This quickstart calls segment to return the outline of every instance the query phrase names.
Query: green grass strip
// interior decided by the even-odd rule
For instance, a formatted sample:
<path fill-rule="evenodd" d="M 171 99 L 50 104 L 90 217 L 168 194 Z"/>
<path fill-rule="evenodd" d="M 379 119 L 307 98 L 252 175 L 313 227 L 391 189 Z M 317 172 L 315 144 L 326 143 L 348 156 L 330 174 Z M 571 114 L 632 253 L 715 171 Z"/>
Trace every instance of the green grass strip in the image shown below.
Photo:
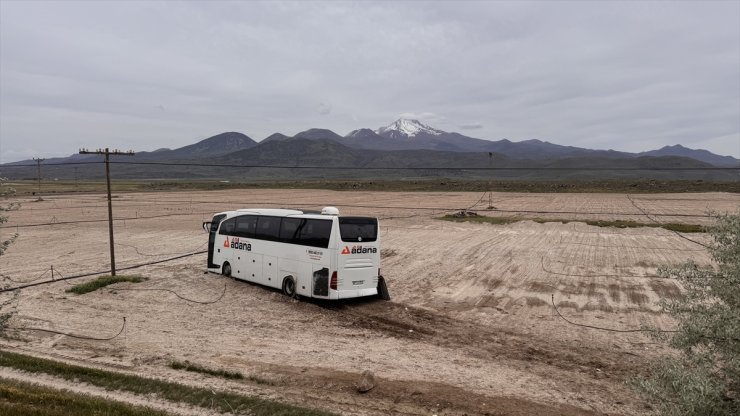
<path fill-rule="evenodd" d="M 300 415 L 313 416 L 325 416 L 333 414 L 327 412 L 290 405 L 255 397 L 225 392 L 213 391 L 160 380 L 67 364 L 0 350 L 0 366 L 9 367 L 32 373 L 43 373 L 77 383 L 83 382 L 111 390 L 125 391 L 142 395 L 155 395 L 163 399 L 209 409 L 214 409 L 225 413 L 246 414 L 257 416 L 296 416 Z"/>
<path fill-rule="evenodd" d="M 239 372 L 235 372 L 224 370 L 217 370 L 206 368 L 196 364 L 190 363 L 189 361 L 181 362 L 177 361 L 173 361 L 168 365 L 172 368 L 178 370 L 183 370 L 192 372 L 196 372 L 218 377 L 229 379 L 244 379 L 244 376 Z"/>
<path fill-rule="evenodd" d="M 89 415 L 124 416 L 168 416 L 171 414 L 145 407 L 132 405 L 107 399 L 94 397 L 62 390 L 53 389 L 15 380 L 0 379 L 0 415 L 48 416 Z"/>
<path fill-rule="evenodd" d="M 638 228 L 643 227 L 662 228 L 667 230 L 688 233 L 700 233 L 706 231 L 704 226 L 693 224 L 663 223 L 659 224 L 655 223 L 642 223 L 633 221 L 623 220 L 603 221 L 605 220 L 579 220 L 557 219 L 550 219 L 534 217 L 530 218 L 524 217 L 490 217 L 482 215 L 477 215 L 463 217 L 459 217 L 452 215 L 446 215 L 443 217 L 438 217 L 437 219 L 456 222 L 463 222 L 486 223 L 498 225 L 503 224 L 508 224 L 520 221 L 533 221 L 539 223 L 559 222 L 564 224 L 572 222 L 582 222 L 593 226 L 604 227 L 627 228 Z"/>
<path fill-rule="evenodd" d="M 76 285 L 66 290 L 66 292 L 78 294 L 83 294 L 91 292 L 106 286 L 121 282 L 126 282 L 139 283 L 148 279 L 137 276 L 103 276 L 91 281 Z"/>

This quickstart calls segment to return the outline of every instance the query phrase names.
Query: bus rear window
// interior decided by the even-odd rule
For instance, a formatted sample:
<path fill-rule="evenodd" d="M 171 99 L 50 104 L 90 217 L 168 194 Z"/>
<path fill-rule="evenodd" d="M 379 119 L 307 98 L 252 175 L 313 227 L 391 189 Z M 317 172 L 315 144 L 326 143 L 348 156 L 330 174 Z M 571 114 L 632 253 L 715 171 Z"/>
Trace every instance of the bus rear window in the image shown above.
<path fill-rule="evenodd" d="M 340 217 L 339 220 L 340 233 L 342 241 L 349 242 L 369 242 L 376 241 L 377 237 L 377 230 L 378 226 L 376 218 L 362 217 Z"/>

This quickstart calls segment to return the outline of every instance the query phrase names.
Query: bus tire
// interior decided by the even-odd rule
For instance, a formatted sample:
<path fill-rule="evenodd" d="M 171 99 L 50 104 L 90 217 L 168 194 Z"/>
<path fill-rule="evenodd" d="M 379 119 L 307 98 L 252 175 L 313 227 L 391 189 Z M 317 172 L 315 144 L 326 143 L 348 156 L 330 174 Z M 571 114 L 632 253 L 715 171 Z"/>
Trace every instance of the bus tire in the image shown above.
<path fill-rule="evenodd" d="M 288 276 L 284 278 L 282 285 L 282 290 L 285 295 L 292 298 L 296 297 L 296 284 L 294 279 L 292 276 Z"/>
<path fill-rule="evenodd" d="M 222 267 L 222 273 L 224 276 L 231 277 L 232 270 L 231 265 L 227 262 L 225 262 Z"/>
<path fill-rule="evenodd" d="M 389 293 L 387 286 L 383 277 L 379 276 L 378 280 L 378 284 L 377 288 L 378 296 L 381 299 L 388 301 L 391 299 Z"/>

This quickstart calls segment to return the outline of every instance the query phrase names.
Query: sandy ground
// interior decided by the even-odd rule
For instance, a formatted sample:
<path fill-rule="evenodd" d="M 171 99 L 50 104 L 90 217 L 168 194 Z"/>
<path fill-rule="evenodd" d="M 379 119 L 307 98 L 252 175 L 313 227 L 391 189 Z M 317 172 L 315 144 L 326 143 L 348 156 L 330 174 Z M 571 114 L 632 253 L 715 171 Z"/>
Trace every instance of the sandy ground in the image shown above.
<path fill-rule="evenodd" d="M 656 277 L 658 266 L 691 260 L 707 265 L 710 258 L 702 246 L 661 228 L 599 228 L 577 222 L 540 224 L 526 221 L 505 225 L 453 223 L 433 219 L 445 213 L 473 206 L 480 214 L 581 220 L 610 219 L 708 224 L 707 211 L 738 211 L 740 195 L 719 193 L 642 195 L 590 194 L 526 194 L 337 192 L 313 190 L 242 190 L 234 191 L 119 194 L 114 200 L 117 266 L 121 268 L 206 249 L 207 235 L 200 227 L 214 212 L 245 207 L 295 207 L 315 209 L 334 204 L 345 214 L 381 217 L 382 269 L 393 298 L 391 302 L 367 299 L 336 303 L 296 301 L 265 288 L 204 273 L 206 255 L 202 254 L 124 272 L 150 278 L 142 284 L 121 284 L 80 296 L 64 292 L 73 283 L 61 282 L 23 289 L 12 304 L 17 312 L 10 324 L 17 328 L 42 328 L 104 338 L 118 332 L 124 315 L 128 322 L 122 335 L 110 341 L 80 340 L 33 330 L 18 331 L 19 340 L 2 340 L 4 348 L 61 360 L 261 396 L 351 414 L 543 414 L 645 414 L 651 411 L 624 381 L 644 371 L 649 360 L 666 350 L 644 334 L 601 331 L 571 325 L 557 316 L 552 305 L 573 322 L 617 329 L 634 329 L 647 324 L 671 330 L 673 322 L 660 312 L 659 300 L 680 296 L 681 289 L 675 282 Z M 43 201 L 23 200 L 21 209 L 12 213 L 2 236 L 18 231 L 20 237 L 0 261 L 3 283 L 13 286 L 48 279 L 53 265 L 56 278 L 109 268 L 106 201 L 102 195 L 46 196 Z M 238 383 L 172 370 L 166 365 L 172 360 L 187 360 L 205 366 L 243 372 L 249 379 Z M 374 371 L 379 386 L 360 396 L 353 387 L 364 370 Z M 690 239 L 707 244 L 706 235 L 689 234 Z"/>

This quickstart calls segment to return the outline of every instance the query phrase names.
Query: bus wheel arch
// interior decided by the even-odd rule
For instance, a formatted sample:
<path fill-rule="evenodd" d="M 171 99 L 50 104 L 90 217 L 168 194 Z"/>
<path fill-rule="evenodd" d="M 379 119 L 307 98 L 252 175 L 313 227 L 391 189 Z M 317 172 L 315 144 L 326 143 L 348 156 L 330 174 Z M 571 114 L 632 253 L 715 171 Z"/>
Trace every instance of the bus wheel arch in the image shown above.
<path fill-rule="evenodd" d="M 284 277 L 282 285 L 282 290 L 285 295 L 289 297 L 295 298 L 297 294 L 297 286 L 295 278 L 291 275 L 287 275 L 289 276 Z"/>
<path fill-rule="evenodd" d="M 229 262 L 225 262 L 222 267 L 222 273 L 224 276 L 231 277 L 232 272 L 232 268 Z"/>

